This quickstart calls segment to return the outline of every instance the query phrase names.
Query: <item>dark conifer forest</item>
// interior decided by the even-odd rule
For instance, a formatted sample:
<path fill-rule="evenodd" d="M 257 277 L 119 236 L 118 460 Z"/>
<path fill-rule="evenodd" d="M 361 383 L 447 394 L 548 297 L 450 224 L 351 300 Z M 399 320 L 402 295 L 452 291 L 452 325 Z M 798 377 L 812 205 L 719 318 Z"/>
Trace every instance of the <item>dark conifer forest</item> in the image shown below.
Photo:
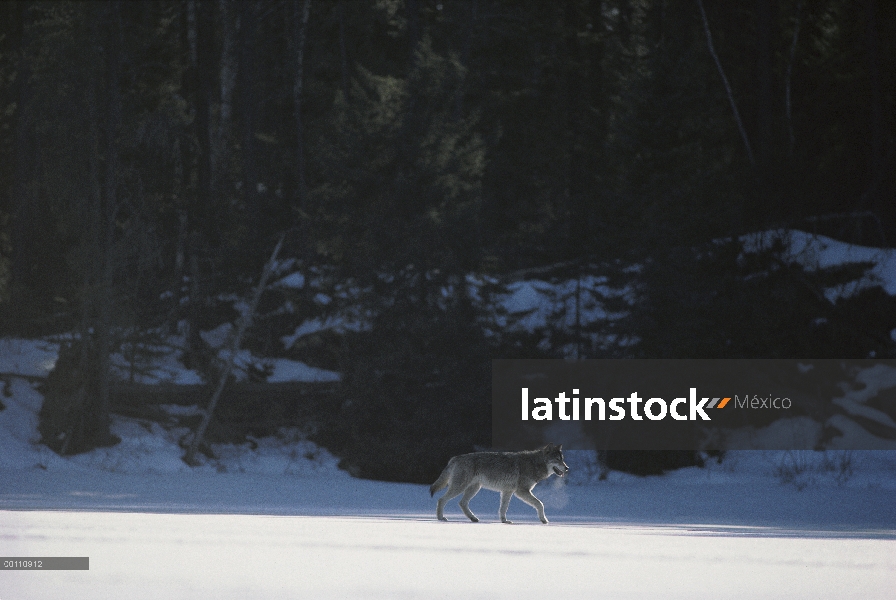
<path fill-rule="evenodd" d="M 103 1 L 0 2 L 0 336 L 69 336 L 44 390 L 41 430 L 44 443 L 63 455 L 117 442 L 107 426 L 113 411 L 153 417 L 154 393 L 111 377 L 110 356 L 147 353 L 173 335 L 183 336 L 182 362 L 208 384 L 194 391 L 193 403 L 206 407 L 219 381 L 228 382 L 205 437 L 238 441 L 285 423 L 300 424 L 357 476 L 429 483 L 450 455 L 490 445 L 491 358 L 896 358 L 896 299 L 874 284 L 836 300 L 824 293 L 830 286 L 867 277 L 864 263 L 812 270 L 792 260 L 783 241 L 744 255 L 743 241 L 750 233 L 798 230 L 868 247 L 893 248 L 896 243 L 896 3 L 879 0 L 263 0 Z M 202 333 L 248 318 L 239 346 L 262 358 L 289 358 L 342 374 L 338 385 L 266 386 L 263 360 L 236 394 L 225 365 Z M 577 282 L 572 312 L 538 332 L 514 328 L 492 301 L 526 276 L 556 283 Z M 597 277 L 606 286 L 629 291 L 606 300 L 605 308 L 619 318 L 591 321 L 578 318 L 580 285 Z M 324 328 L 289 345 L 282 340 L 305 321 L 338 315 L 350 326 Z M 267 285 L 253 308 L 250 302 L 276 247 L 269 281 L 300 272 L 304 286 Z"/>

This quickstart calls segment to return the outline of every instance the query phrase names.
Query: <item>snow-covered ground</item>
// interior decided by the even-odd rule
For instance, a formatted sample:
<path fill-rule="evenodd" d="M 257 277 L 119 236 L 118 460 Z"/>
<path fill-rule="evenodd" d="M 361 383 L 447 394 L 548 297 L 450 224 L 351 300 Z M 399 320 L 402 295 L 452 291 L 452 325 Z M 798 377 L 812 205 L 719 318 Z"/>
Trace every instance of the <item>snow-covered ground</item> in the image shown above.
<path fill-rule="evenodd" d="M 896 543 L 892 540 L 815 535 L 792 535 L 752 530 L 733 531 L 606 524 L 519 525 L 443 523 L 417 518 L 302 517 L 81 512 L 0 512 L 0 530 L 6 554 L 89 556 L 90 571 L 0 571 L 0 598 L 184 599 L 353 598 L 724 598 L 797 598 L 890 599 L 896 586 Z"/>
<path fill-rule="evenodd" d="M 613 472 L 602 482 L 590 452 L 569 452 L 570 477 L 545 481 L 534 491 L 545 503 L 551 525 L 540 525 L 532 508 L 514 499 L 508 512 L 515 525 L 497 524 L 498 495 L 484 490 L 470 504 L 483 522 L 470 524 L 453 501 L 446 511 L 450 523 L 437 523 L 427 486 L 357 480 L 337 468 L 336 459 L 292 430 L 248 444 L 215 446 L 219 458 L 194 469 L 183 464 L 176 432 L 134 419 L 114 417 L 121 445 L 63 459 L 37 444 L 36 415 L 42 398 L 26 378 L 10 377 L 0 416 L 0 555 L 7 557 L 89 556 L 90 571 L 0 571 L 0 600 L 27 598 L 394 598 L 514 597 L 621 598 L 892 598 L 896 582 L 896 452 L 813 453 L 737 452 L 703 469 L 683 469 L 660 477 L 640 478 Z"/>
<path fill-rule="evenodd" d="M 508 514 L 516 525 L 497 524 L 498 495 L 484 490 L 470 504 L 483 522 L 470 524 L 453 501 L 446 511 L 450 523 L 437 523 L 427 486 L 358 480 L 337 468 L 337 459 L 292 429 L 246 444 L 215 444 L 216 457 L 195 468 L 184 465 L 179 441 L 186 429 L 166 429 L 154 422 L 115 416 L 112 430 L 123 440 L 117 446 L 63 459 L 37 443 L 37 413 L 43 401 L 34 384 L 54 367 L 59 346 L 54 340 L 0 340 L 0 525 L 0 557 L 89 556 L 90 571 L 33 572 L 0 570 L 0 600 L 74 598 L 515 598 L 519 596 L 582 598 L 896 598 L 896 451 L 731 452 L 721 461 L 645 479 L 613 472 L 603 481 L 592 453 L 568 452 L 569 477 L 544 481 L 534 491 L 544 502 L 551 525 L 538 524 L 534 510 L 514 498 Z M 584 287 L 580 305 L 585 319 L 614 319 L 602 302 L 631 294 L 630 288 L 611 289 L 604 278 L 592 277 L 577 283 L 521 280 L 510 285 L 500 307 L 508 325 L 532 331 L 543 326 Z M 796 232 L 789 241 L 794 260 L 819 267 L 859 260 L 875 264 L 863 285 L 877 284 L 896 294 L 895 251 L 861 249 Z M 114 356 L 117 375 L 143 382 L 195 383 L 200 375 L 181 366 L 176 339 L 147 365 Z M 316 316 L 282 340 L 286 348 L 313 332 L 364 329 L 364 315 Z M 269 362 L 275 380 L 336 381 L 339 374 L 285 359 Z M 872 416 L 860 390 L 838 400 L 847 413 Z M 230 326 L 203 333 L 208 344 L 225 352 Z M 304 274 L 286 272 L 276 286 L 300 288 L 307 284 Z M 236 361 L 242 369 L 259 358 L 244 353 Z M 769 240 L 758 237 L 747 250 L 765 247 Z M 172 415 L 198 409 L 169 406 Z M 839 297 L 855 292 L 854 288 L 830 291 Z"/>

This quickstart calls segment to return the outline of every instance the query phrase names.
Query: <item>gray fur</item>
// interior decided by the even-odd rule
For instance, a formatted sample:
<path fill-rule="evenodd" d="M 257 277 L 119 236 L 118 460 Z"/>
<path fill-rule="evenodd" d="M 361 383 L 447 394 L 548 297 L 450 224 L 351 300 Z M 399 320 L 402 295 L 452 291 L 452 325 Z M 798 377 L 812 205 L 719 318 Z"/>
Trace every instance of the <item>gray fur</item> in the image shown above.
<path fill-rule="evenodd" d="M 499 513 L 502 522 L 507 523 L 506 514 L 510 500 L 513 495 L 535 508 L 542 523 L 548 523 L 542 502 L 530 492 L 536 484 L 554 474 L 562 477 L 570 470 L 564 461 L 561 446 L 549 444 L 541 449 L 518 452 L 480 452 L 461 455 L 451 458 L 442 473 L 430 488 L 431 495 L 447 487 L 447 491 L 437 502 L 437 516 L 439 520 L 447 521 L 443 514 L 445 503 L 463 493 L 459 504 L 465 515 L 474 523 L 479 520 L 469 508 L 469 501 L 483 488 L 501 493 Z"/>

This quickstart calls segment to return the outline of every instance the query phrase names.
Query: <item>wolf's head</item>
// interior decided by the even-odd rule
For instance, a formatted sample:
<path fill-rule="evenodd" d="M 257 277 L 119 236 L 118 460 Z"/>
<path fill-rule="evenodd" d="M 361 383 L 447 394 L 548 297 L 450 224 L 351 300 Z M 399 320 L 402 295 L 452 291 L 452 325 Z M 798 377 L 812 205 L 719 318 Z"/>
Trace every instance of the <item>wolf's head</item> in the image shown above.
<path fill-rule="evenodd" d="M 559 477 L 562 477 L 569 471 L 569 467 L 565 463 L 562 451 L 562 445 L 555 445 L 550 443 L 541 449 L 542 451 L 547 465 L 550 470 Z"/>

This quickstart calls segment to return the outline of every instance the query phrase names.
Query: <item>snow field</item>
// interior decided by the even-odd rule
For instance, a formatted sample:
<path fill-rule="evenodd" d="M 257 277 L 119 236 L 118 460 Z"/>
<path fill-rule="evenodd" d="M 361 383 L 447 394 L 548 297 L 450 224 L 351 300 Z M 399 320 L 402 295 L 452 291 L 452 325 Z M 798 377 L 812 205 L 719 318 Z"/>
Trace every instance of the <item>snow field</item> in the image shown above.
<path fill-rule="evenodd" d="M 0 511 L 0 535 L 6 556 L 90 556 L 90 571 L 0 571 L 0 599 L 105 599 L 210 598 L 517 598 L 522 594 L 531 597 L 596 598 L 891 598 L 896 585 L 896 541 L 831 537 L 786 537 L 746 528 L 734 535 L 701 529 L 600 525 L 471 524 L 460 521 L 441 523 L 425 518 L 282 517 L 247 515 L 204 515 L 89 512 Z"/>

